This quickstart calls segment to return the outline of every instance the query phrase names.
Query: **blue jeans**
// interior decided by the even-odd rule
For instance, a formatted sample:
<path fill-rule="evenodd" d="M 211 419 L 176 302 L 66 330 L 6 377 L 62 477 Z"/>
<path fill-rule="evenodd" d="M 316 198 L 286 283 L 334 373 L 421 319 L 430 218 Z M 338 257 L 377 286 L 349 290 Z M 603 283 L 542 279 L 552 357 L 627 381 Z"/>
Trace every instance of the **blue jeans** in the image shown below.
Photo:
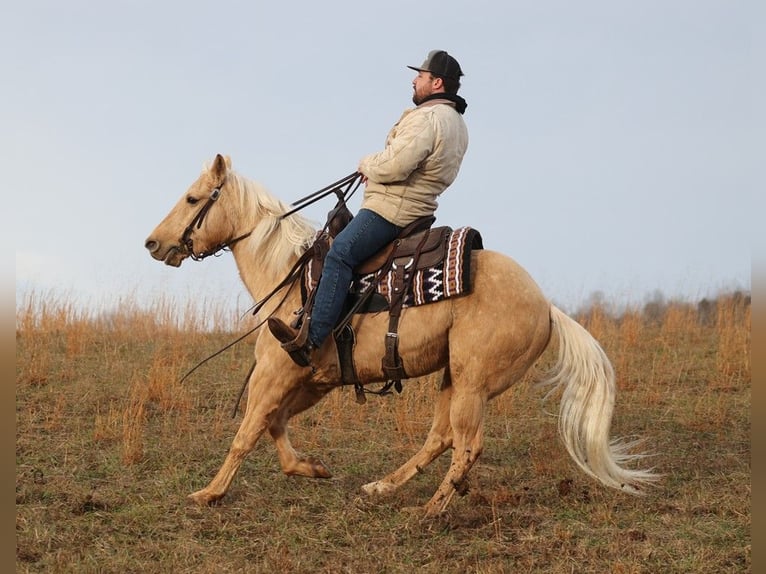
<path fill-rule="evenodd" d="M 373 211 L 361 208 L 358 213 L 335 238 L 325 259 L 321 278 L 316 291 L 309 329 L 309 338 L 314 347 L 319 347 L 331 332 L 339 319 L 350 287 L 354 268 L 376 253 L 400 234 L 402 228 L 391 223 Z"/>

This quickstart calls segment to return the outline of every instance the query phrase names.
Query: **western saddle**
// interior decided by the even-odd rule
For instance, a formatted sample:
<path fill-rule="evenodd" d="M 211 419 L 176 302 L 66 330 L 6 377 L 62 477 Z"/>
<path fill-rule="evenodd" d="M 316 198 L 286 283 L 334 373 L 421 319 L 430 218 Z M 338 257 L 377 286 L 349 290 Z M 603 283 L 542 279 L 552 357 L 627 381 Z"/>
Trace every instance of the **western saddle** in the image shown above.
<path fill-rule="evenodd" d="M 374 280 L 360 293 L 349 296 L 346 311 L 334 329 L 333 334 L 337 348 L 343 385 L 354 385 L 357 402 L 366 403 L 365 392 L 388 394 L 392 386 L 401 393 L 401 380 L 407 377 L 398 349 L 398 326 L 404 301 L 415 272 L 439 264 L 447 255 L 449 237 L 453 229 L 447 226 L 431 228 L 436 217 L 428 216 L 415 221 L 403 229 L 397 238 L 353 271 L 358 275 L 374 274 Z M 353 357 L 356 336 L 350 324 L 354 313 L 382 310 L 387 306 L 370 307 L 370 303 L 379 281 L 391 271 L 393 279 L 388 304 L 389 324 L 385 339 L 385 353 L 382 359 L 381 368 L 388 381 L 381 391 L 365 391 L 357 374 Z M 306 294 L 302 308 L 297 311 L 291 327 L 298 329 L 298 335 L 295 340 L 282 345 L 287 350 L 302 345 L 307 340 L 310 317 L 317 285 L 320 279 L 324 261 L 332 239 L 354 218 L 344 202 L 340 201 L 328 215 L 327 231 L 319 234 L 311 248 L 311 285 L 315 286 Z"/>

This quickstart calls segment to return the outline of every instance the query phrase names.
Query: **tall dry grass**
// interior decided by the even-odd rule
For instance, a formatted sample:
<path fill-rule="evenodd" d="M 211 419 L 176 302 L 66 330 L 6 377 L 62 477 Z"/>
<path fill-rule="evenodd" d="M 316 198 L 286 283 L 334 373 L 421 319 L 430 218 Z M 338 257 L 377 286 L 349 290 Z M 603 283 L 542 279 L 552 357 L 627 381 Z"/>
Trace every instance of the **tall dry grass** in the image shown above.
<path fill-rule="evenodd" d="M 17 470 L 17 571 L 217 571 L 241 570 L 251 564 L 236 561 L 277 528 L 280 545 L 261 546 L 263 571 L 287 565 L 299 572 L 307 564 L 325 564 L 318 571 L 343 571 L 352 565 L 360 572 L 395 559 L 391 572 L 406 571 L 420 564 L 424 571 L 437 572 L 439 561 L 421 557 L 428 547 L 469 572 L 527 571 L 568 572 L 578 563 L 584 571 L 734 572 L 749 568 L 749 505 L 750 297 L 732 292 L 700 303 L 672 302 L 614 313 L 601 304 L 579 311 L 575 317 L 597 338 L 616 367 L 618 392 L 613 432 L 645 436 L 665 482 L 649 502 L 630 502 L 599 489 L 574 471 L 556 436 L 556 404 L 543 403 L 530 384 L 536 373 L 491 402 L 486 424 L 487 448 L 473 472 L 469 506 L 459 505 L 439 535 L 397 519 L 396 507 L 425 503 L 446 469 L 448 457 L 441 458 L 388 506 L 386 502 L 361 503 L 355 493 L 359 481 L 377 478 L 397 467 L 420 446 L 429 428 L 441 374 L 405 382 L 405 392 L 357 406 L 351 389 L 340 389 L 292 421 L 291 434 L 297 449 L 333 458 L 342 468 L 329 490 L 281 478 L 274 451 L 263 438 L 246 465 L 224 507 L 211 514 L 168 513 L 156 499 L 179 498 L 208 481 L 220 463 L 242 417 L 231 419 L 232 407 L 252 357 L 252 340 L 244 341 L 179 383 L 186 371 L 252 326 L 211 306 L 179 305 L 170 298 L 143 306 L 126 298 L 109 312 L 85 312 L 51 294 L 33 294 L 16 306 Z M 378 544 L 361 553 L 333 551 L 359 539 L 388 540 L 403 554 L 392 559 Z M 103 560 L 94 560 L 93 537 L 99 538 Z M 129 535 L 104 534 L 96 525 L 102 523 L 108 533 L 124 528 Z M 543 372 L 552 356 L 545 355 L 535 371 Z M 322 513 L 315 520 L 306 508 Z M 406 527 L 409 537 L 395 534 Z"/>
<path fill-rule="evenodd" d="M 53 371 L 63 380 L 74 380 L 89 368 L 82 360 L 92 361 L 91 350 L 98 346 L 101 360 L 91 368 L 107 378 L 117 371 L 124 377 L 124 360 L 127 347 L 147 349 L 126 383 L 129 389 L 128 400 L 96 405 L 93 434 L 97 440 L 114 440 L 120 422 L 125 462 L 139 462 L 147 408 L 164 413 L 174 413 L 176 422 L 191 416 L 196 405 L 186 386 L 179 384 L 182 375 L 208 350 L 217 350 L 206 345 L 212 331 L 235 338 L 232 326 L 236 320 L 210 305 L 177 307 L 172 299 L 156 301 L 144 308 L 129 300 L 121 300 L 112 312 L 86 313 L 67 301 L 33 293 L 16 308 L 16 336 L 23 341 L 23 353 L 17 356 L 17 385 L 47 385 Z M 599 304 L 580 312 L 576 317 L 604 347 L 616 367 L 619 387 L 626 392 L 641 389 L 642 400 L 649 406 L 661 403 L 674 389 L 710 363 L 710 356 L 700 355 L 704 341 L 715 341 L 705 352 L 714 354 L 715 376 L 706 382 L 707 388 L 723 390 L 739 385 L 750 377 L 750 296 L 738 292 L 722 296 L 704 305 L 671 302 L 646 314 L 639 309 L 628 309 L 615 316 Z M 438 373 L 409 384 L 407 394 L 376 411 L 373 422 L 390 417 L 395 423 L 396 440 L 403 449 L 415 447 L 429 427 L 434 395 L 441 379 Z M 346 395 L 340 393 L 331 395 L 320 407 L 323 417 L 344 424 L 360 423 L 365 414 L 364 409 L 349 409 Z M 514 402 L 519 391 L 513 390 L 496 401 L 499 410 L 515 415 Z M 61 409 L 60 398 L 55 400 L 46 416 L 52 425 Z"/>
<path fill-rule="evenodd" d="M 99 393 L 98 385 L 109 385 L 118 377 L 127 387 L 127 397 L 111 397 L 107 400 L 95 400 L 92 437 L 95 441 L 108 443 L 121 440 L 124 464 L 137 464 L 143 459 L 147 411 L 184 415 L 193 407 L 187 388 L 179 383 L 183 374 L 211 338 L 230 332 L 237 319 L 208 301 L 188 302 L 179 309 L 174 298 L 161 298 L 146 306 L 139 305 L 134 299 L 122 298 L 109 310 L 85 310 L 66 299 L 47 293 L 31 292 L 16 307 L 16 338 L 23 343 L 17 355 L 17 387 L 26 385 L 46 387 L 73 381 L 82 381 L 81 390 L 87 388 L 80 400 L 88 400 Z M 42 408 L 46 427 L 51 429 L 63 421 L 62 413 L 70 396 L 51 387 L 51 404 L 30 406 L 34 412 Z M 125 364 L 138 360 L 126 381 Z M 183 424 L 182 416 L 176 416 L 176 423 Z"/>

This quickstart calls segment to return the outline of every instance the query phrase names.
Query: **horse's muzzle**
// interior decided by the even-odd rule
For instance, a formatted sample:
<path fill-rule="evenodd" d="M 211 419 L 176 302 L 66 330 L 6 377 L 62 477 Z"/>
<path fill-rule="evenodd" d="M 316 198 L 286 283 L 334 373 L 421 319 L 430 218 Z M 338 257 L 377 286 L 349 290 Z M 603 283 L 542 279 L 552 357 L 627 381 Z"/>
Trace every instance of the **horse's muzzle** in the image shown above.
<path fill-rule="evenodd" d="M 155 259 L 163 262 L 167 265 L 175 267 L 179 267 L 187 254 L 185 252 L 180 246 L 172 246 L 166 250 L 162 250 L 160 242 L 152 239 L 147 239 L 145 243 L 145 247 L 149 251 L 151 256 Z"/>

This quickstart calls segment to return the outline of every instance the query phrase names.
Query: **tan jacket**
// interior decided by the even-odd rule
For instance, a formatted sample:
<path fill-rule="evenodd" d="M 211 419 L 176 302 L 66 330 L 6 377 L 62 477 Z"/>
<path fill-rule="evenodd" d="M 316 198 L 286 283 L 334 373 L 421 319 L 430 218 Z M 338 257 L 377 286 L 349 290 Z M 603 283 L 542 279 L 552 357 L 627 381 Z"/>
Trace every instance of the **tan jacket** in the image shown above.
<path fill-rule="evenodd" d="M 437 198 L 456 178 L 468 144 L 468 131 L 462 116 L 456 111 L 453 103 L 447 100 L 435 99 L 426 102 L 415 108 L 406 110 L 388 134 L 384 151 L 363 157 L 358 170 L 368 178 L 362 206 L 375 212 L 395 225 L 404 226 L 421 217 L 432 215 L 438 206 Z"/>

